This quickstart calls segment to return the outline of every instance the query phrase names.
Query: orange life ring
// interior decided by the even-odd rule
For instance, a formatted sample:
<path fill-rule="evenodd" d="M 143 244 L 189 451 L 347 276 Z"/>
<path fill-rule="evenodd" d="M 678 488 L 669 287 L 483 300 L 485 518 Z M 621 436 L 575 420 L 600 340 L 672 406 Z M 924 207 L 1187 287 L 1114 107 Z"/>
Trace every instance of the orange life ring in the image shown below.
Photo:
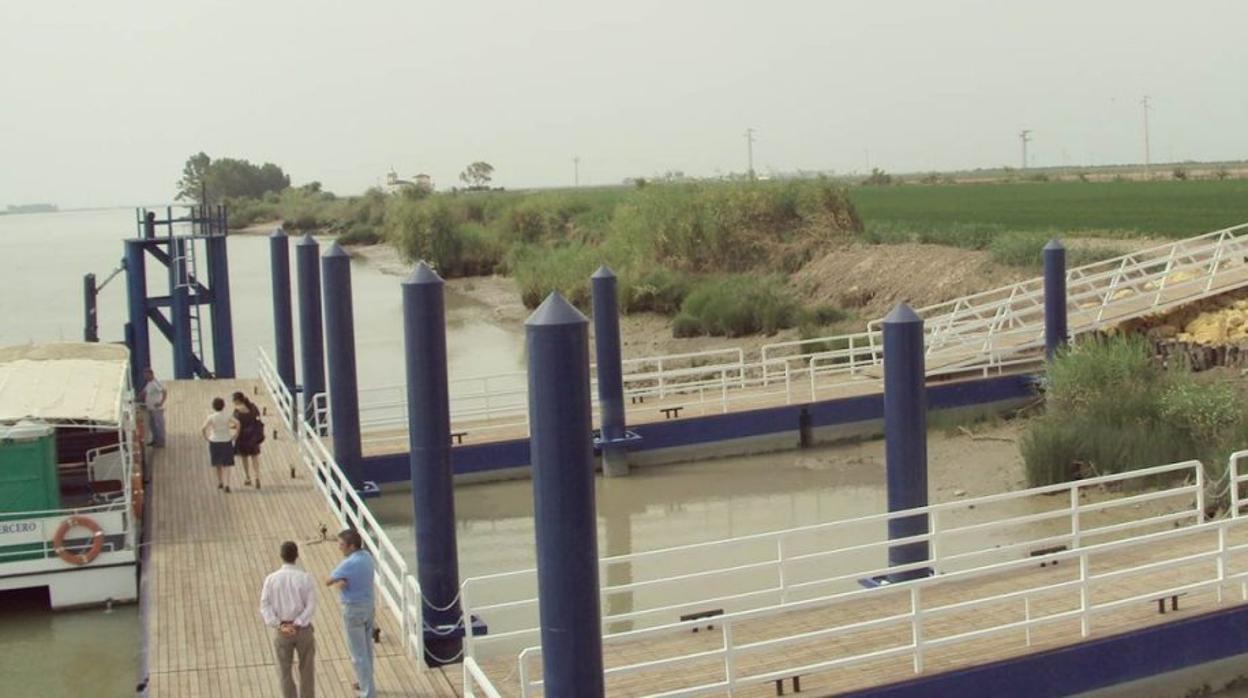
<path fill-rule="evenodd" d="M 61 523 L 54 536 L 53 541 L 55 551 L 60 558 L 67 563 L 80 566 L 88 564 L 94 560 L 102 550 L 104 535 L 101 528 L 93 519 L 83 516 L 71 516 Z M 91 546 L 86 553 L 77 553 L 67 550 L 64 546 L 64 539 L 68 532 L 77 527 L 85 528 L 91 532 L 92 538 Z"/>

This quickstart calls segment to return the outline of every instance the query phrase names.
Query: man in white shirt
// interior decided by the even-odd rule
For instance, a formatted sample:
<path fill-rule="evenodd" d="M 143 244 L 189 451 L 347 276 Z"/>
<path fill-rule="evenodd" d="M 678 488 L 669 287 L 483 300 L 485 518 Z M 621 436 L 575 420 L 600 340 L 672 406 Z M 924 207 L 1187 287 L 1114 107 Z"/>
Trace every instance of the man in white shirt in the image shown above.
<path fill-rule="evenodd" d="M 313 578 L 295 564 L 298 558 L 298 548 L 294 542 L 288 541 L 281 544 L 280 555 L 284 564 L 265 579 L 260 600 L 260 613 L 266 625 L 278 629 L 273 639 L 283 696 L 287 698 L 314 698 L 315 692 L 315 639 L 311 622 L 315 609 L 315 593 Z M 292 675 L 292 659 L 296 651 L 299 658 L 299 684 L 298 693 Z"/>
<path fill-rule="evenodd" d="M 148 444 L 158 448 L 165 447 L 165 422 L 164 407 L 167 396 L 166 390 L 161 382 L 156 379 L 154 372 L 151 368 L 146 368 L 144 372 L 145 383 L 142 387 L 142 403 L 148 418 L 147 422 L 149 429 Z"/>

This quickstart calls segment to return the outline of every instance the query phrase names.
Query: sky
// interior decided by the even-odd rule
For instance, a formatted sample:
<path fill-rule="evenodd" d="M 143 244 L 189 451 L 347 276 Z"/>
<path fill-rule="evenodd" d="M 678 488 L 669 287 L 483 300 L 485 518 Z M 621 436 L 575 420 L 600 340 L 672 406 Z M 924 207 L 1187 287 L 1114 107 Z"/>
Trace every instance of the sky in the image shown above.
<path fill-rule="evenodd" d="M 314 180 L 343 195 L 379 184 L 392 167 L 402 176 L 429 173 L 439 188 L 449 188 L 467 163 L 483 159 L 496 167 L 495 184 L 511 188 L 572 185 L 578 156 L 581 184 L 604 184 L 676 170 L 698 177 L 746 171 L 746 128 L 755 128 L 754 157 L 757 171 L 914 172 L 1021 164 L 1019 130 L 1031 129 L 1031 166 L 1143 162 L 1143 96 L 1149 94 L 1152 161 L 1248 159 L 1248 3 L 1238 0 L 1045 0 L 842 0 L 757 2 L 674 0 L 500 2 L 187 0 L 6 0 L 0 4 L 0 205 L 49 202 L 65 207 L 154 204 L 171 200 L 184 161 L 195 152 L 281 164 L 296 184 Z"/>

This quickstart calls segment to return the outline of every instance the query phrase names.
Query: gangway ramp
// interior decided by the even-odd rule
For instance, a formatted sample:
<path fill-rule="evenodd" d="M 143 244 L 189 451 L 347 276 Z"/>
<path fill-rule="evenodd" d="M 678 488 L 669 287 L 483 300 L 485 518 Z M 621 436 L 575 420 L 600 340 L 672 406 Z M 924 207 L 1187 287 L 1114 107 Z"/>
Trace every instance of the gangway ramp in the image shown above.
<path fill-rule="evenodd" d="M 863 332 L 764 345 L 756 355 L 737 348 L 625 360 L 623 385 L 630 424 L 877 393 L 882 390 L 883 341 L 881 321 L 873 320 Z M 1143 317 L 1248 286 L 1248 224 L 1242 224 L 1067 270 L 1068 328 L 1071 337 L 1098 331 L 1129 319 Z M 929 380 L 945 380 L 1035 370 L 1042 364 L 1044 339 L 1044 279 L 1038 278 L 916 309 L 925 322 L 927 371 Z M 524 372 L 463 378 L 451 376 L 451 431 L 463 434 L 459 443 L 479 443 L 527 436 L 527 386 Z M 371 454 L 401 451 L 406 446 L 406 405 L 403 385 L 361 390 L 361 415 L 365 450 Z M 673 414 L 664 408 L 684 407 Z"/>

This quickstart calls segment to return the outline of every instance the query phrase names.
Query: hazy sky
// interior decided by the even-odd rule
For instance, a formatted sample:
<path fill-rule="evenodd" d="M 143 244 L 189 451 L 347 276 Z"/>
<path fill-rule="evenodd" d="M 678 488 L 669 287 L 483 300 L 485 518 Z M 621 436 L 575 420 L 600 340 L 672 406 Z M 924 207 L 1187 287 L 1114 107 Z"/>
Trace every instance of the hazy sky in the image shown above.
<path fill-rule="evenodd" d="M 391 165 L 404 176 L 426 171 L 447 188 L 466 163 L 482 158 L 497 167 L 496 183 L 508 187 L 570 185 L 575 154 L 580 156 L 582 183 L 610 183 L 673 169 L 699 175 L 745 170 L 745 127 L 756 128 L 756 169 L 861 171 L 869 165 L 900 171 L 1019 165 L 1019 129 L 1034 129 L 1033 165 L 1143 161 L 1141 95 L 1151 94 L 1153 160 L 1248 158 L 1248 3 L 1241 0 L 1032 0 L 967 0 L 756 2 L 666 0 L 507 2 L 338 1 L 126 1 L 5 0 L 0 5 L 0 204 L 50 201 L 66 206 L 154 203 L 171 199 L 182 164 L 193 151 L 279 163 L 297 183 L 317 179 L 338 193 L 355 193 L 379 182 Z"/>

